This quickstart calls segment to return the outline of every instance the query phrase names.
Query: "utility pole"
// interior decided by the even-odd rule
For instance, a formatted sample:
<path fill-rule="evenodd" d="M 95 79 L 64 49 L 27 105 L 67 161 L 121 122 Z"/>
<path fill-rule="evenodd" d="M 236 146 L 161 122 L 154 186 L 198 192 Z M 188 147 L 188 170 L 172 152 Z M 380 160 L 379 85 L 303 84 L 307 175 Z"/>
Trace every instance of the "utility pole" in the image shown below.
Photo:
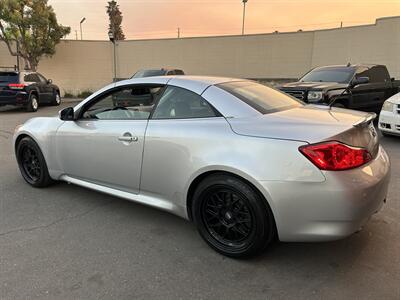
<path fill-rule="evenodd" d="M 343 28 L 343 22 L 341 22 L 340 27 L 341 28 Z"/>
<path fill-rule="evenodd" d="M 178 26 L 177 31 L 177 36 L 179 40 L 180 37 L 180 29 Z"/>
<path fill-rule="evenodd" d="M 85 17 L 81 19 L 80 24 L 80 28 L 81 40 L 83 40 L 82 25 L 82 23 L 87 19 Z"/>
<path fill-rule="evenodd" d="M 16 44 L 17 56 L 17 70 L 19 73 L 20 69 L 20 53 L 19 46 L 19 42 L 20 41 L 16 40 Z"/>
<path fill-rule="evenodd" d="M 116 46 L 115 33 L 113 29 L 110 29 L 109 33 L 108 31 L 109 40 L 112 42 L 113 46 L 113 59 L 114 73 L 113 77 L 114 76 L 113 82 L 116 82 L 117 80 L 117 65 L 116 58 Z"/>
<path fill-rule="evenodd" d="M 76 38 L 77 41 L 78 39 L 78 30 L 75 30 Z"/>
<path fill-rule="evenodd" d="M 243 4 L 243 16 L 242 31 L 242 35 L 246 34 L 245 33 L 245 20 L 246 6 L 246 2 L 247 4 L 248 0 L 242 0 Z"/>

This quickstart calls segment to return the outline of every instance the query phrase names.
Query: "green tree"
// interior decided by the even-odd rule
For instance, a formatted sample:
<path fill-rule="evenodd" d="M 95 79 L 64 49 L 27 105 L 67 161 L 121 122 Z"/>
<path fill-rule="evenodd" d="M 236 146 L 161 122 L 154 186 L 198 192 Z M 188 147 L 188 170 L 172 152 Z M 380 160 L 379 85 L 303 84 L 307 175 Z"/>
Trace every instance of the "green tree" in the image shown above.
<path fill-rule="evenodd" d="M 32 70 L 36 70 L 40 60 L 44 56 L 52 56 L 55 52 L 55 47 L 63 37 L 70 33 L 70 28 L 58 24 L 54 9 L 49 5 L 47 0 L 0 0 L 0 39 L 5 42 L 11 55 L 14 56 L 18 55 L 24 59 L 26 65 Z M 19 46 L 19 53 L 17 53 L 15 45 L 16 41 Z"/>
<path fill-rule="evenodd" d="M 113 32 L 115 41 L 116 40 L 125 40 L 125 36 L 122 29 L 121 25 L 123 17 L 118 5 L 116 1 L 112 0 L 113 1 L 109 1 L 107 6 L 106 7 L 107 14 L 109 15 L 109 23 L 110 21 L 109 27 L 109 31 Z"/>

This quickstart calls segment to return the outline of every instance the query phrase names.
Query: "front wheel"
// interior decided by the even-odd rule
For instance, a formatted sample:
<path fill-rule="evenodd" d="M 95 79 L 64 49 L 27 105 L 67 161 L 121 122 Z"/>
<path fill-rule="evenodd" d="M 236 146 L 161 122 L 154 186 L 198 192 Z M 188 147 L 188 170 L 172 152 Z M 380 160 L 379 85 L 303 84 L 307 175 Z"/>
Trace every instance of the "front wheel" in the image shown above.
<path fill-rule="evenodd" d="M 212 248 L 226 256 L 238 258 L 252 256 L 258 254 L 265 249 L 268 244 L 272 241 L 275 235 L 275 225 L 272 213 L 266 201 L 254 188 L 244 181 L 236 177 L 223 174 L 216 174 L 208 177 L 201 182 L 197 188 L 193 196 L 192 211 L 193 218 L 200 234 L 203 238 Z"/>
<path fill-rule="evenodd" d="M 22 175 L 25 180 L 29 184 L 34 187 L 45 187 L 54 182 L 50 177 L 45 159 L 39 147 L 34 140 L 29 137 L 24 137 L 17 146 L 16 153 L 19 168 Z"/>

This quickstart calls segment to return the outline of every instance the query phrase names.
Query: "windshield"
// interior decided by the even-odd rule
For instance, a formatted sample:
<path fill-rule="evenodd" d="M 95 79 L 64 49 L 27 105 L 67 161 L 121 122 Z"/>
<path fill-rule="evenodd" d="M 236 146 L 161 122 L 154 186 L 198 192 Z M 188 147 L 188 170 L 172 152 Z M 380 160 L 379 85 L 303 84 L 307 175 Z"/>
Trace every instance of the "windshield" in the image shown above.
<path fill-rule="evenodd" d="M 299 80 L 302 82 L 330 82 L 345 83 L 349 83 L 353 76 L 355 72 L 355 68 L 344 67 L 339 68 L 318 68 L 311 71 L 304 76 L 304 77 Z"/>
<path fill-rule="evenodd" d="M 264 85 L 253 82 L 247 81 L 241 81 L 239 82 L 233 82 L 225 83 L 217 85 L 219 87 L 228 92 L 232 94 L 258 111 L 263 114 L 271 113 L 279 111 L 293 108 L 305 105 L 300 101 L 285 94 L 281 92 L 271 88 Z"/>
<path fill-rule="evenodd" d="M 165 75 L 165 70 L 140 70 L 142 71 L 138 71 L 132 78 L 141 78 L 146 77 L 161 76 Z"/>
<path fill-rule="evenodd" d="M 17 83 L 19 79 L 18 73 L 14 72 L 0 72 L 0 83 Z"/>

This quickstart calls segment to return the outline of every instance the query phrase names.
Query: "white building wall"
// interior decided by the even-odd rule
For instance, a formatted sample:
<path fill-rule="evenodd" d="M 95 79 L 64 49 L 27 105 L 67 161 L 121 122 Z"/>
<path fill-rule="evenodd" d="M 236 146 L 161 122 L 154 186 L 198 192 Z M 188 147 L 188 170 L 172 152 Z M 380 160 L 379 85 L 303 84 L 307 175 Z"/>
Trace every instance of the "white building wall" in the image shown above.
<path fill-rule="evenodd" d="M 329 64 L 364 63 L 377 63 L 387 65 L 392 76 L 400 77 L 400 17 L 380 18 L 372 25 L 314 31 L 272 34 L 264 34 L 240 36 L 206 37 L 174 39 L 123 41 L 117 44 L 117 77 L 128 78 L 139 69 L 146 68 L 175 67 L 181 68 L 189 74 L 252 78 L 297 78 L 312 67 Z M 113 49 L 110 41 L 82 41 L 68 40 L 60 43 L 57 47 L 57 53 L 51 58 L 45 58 L 40 62 L 39 71 L 59 85 L 63 92 L 76 93 L 85 90 L 95 90 L 112 81 L 113 75 Z M 0 65 L 15 65 L 15 58 L 9 57 L 5 44 L 0 42 Z"/>

